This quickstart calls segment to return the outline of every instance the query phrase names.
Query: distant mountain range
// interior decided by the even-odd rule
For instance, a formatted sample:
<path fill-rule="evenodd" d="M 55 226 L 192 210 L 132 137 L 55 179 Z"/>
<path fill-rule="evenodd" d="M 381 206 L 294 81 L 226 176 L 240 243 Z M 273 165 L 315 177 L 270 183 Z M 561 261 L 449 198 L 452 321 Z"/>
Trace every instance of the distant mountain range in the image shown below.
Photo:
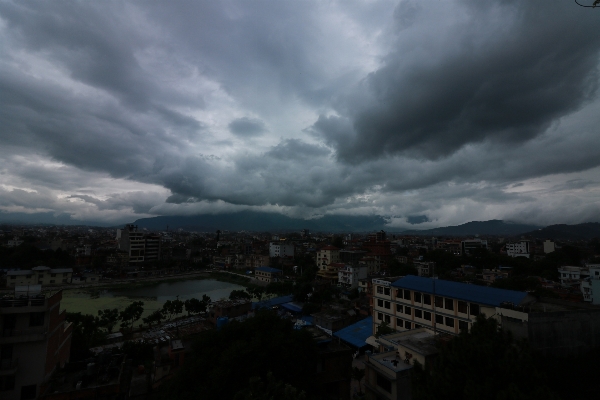
<path fill-rule="evenodd" d="M 282 214 L 247 211 L 233 213 L 210 215 L 186 216 L 164 216 L 149 218 L 139 219 L 134 223 L 139 227 L 155 230 L 178 229 L 212 232 L 218 230 L 242 231 L 298 231 L 302 229 L 325 232 L 364 232 L 382 230 L 392 233 L 434 236 L 451 236 L 492 235 L 511 236 L 539 229 L 540 226 L 511 223 L 504 222 L 500 220 L 470 222 L 462 225 L 423 230 L 402 230 L 388 227 L 386 218 L 381 216 L 355 216 L 331 215 L 316 219 L 307 220 L 288 217 Z"/>
<path fill-rule="evenodd" d="M 176 229 L 194 230 L 204 232 L 213 232 L 217 230 L 244 231 L 258 231 L 262 232 L 273 231 L 299 231 L 304 228 L 312 231 L 333 232 L 362 232 L 386 229 L 386 218 L 379 216 L 358 216 L 330 215 L 317 219 L 306 220 L 298 218 L 292 218 L 281 214 L 249 211 L 242 211 L 233 213 L 217 214 L 209 214 L 193 216 L 163 216 L 139 219 L 134 222 L 138 227 L 157 230 Z"/>
<path fill-rule="evenodd" d="M 526 233 L 525 235 L 535 237 L 533 238 L 546 239 L 573 240 L 589 240 L 593 238 L 600 238 L 600 223 L 581 223 L 583 224 L 570 225 L 562 224 L 552 225 Z"/>
<path fill-rule="evenodd" d="M 462 236 L 485 235 L 512 236 L 539 229 L 540 226 L 505 222 L 501 220 L 490 220 L 488 221 L 473 221 L 461 225 L 436 228 L 425 230 L 410 230 L 402 232 L 402 234 L 413 235 L 440 236 Z"/>

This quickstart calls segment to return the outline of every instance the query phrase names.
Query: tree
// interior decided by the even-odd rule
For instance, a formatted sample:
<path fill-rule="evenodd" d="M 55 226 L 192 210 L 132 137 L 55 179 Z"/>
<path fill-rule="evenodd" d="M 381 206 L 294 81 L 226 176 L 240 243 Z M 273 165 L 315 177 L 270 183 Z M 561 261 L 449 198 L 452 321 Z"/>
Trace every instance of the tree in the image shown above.
<path fill-rule="evenodd" d="M 168 320 L 171 320 L 174 316 L 182 313 L 183 311 L 184 302 L 180 300 L 176 299 L 177 300 L 169 300 L 164 303 L 162 310 L 163 314 L 167 314 Z"/>
<path fill-rule="evenodd" d="M 160 310 L 156 310 L 146 317 L 141 320 L 151 328 L 153 323 L 155 323 L 160 324 L 160 323 L 164 317 L 161 310 L 159 309 Z"/>
<path fill-rule="evenodd" d="M 119 313 L 119 318 L 122 322 L 121 327 L 126 328 L 124 327 L 130 326 L 131 330 L 133 330 L 133 325 L 135 321 L 139 320 L 144 310 L 143 305 L 144 307 L 144 302 L 140 301 L 133 302 L 122 311 Z"/>
<path fill-rule="evenodd" d="M 80 313 L 66 313 L 66 320 L 73 324 L 73 329 L 71 345 L 71 362 L 78 361 L 88 358 L 91 354 L 89 348 L 104 344 L 106 340 L 106 333 L 101 330 L 97 318 L 91 315 L 83 315 Z"/>
<path fill-rule="evenodd" d="M 255 286 L 257 287 L 248 287 L 246 290 L 252 297 L 257 299 L 258 301 L 262 300 L 265 294 L 265 289 L 261 287 Z"/>
<path fill-rule="evenodd" d="M 258 377 L 269 387 L 278 386 L 277 382 L 281 382 L 306 393 L 308 398 L 315 398 L 319 389 L 313 380 L 317 369 L 318 348 L 311 334 L 305 330 L 295 330 L 292 322 L 278 317 L 275 313 L 268 311 L 259 311 L 254 317 L 241 322 L 233 321 L 226 325 L 219 331 L 213 330 L 202 332 L 198 337 L 193 349 L 176 375 L 161 390 L 162 398 L 172 400 L 196 399 L 201 392 L 202 399 L 232 399 L 240 392 L 238 399 L 245 399 L 245 391 L 251 378 Z M 270 370 L 275 382 L 269 383 L 268 374 Z M 259 397 L 259 399 L 268 398 L 278 399 L 283 397 Z M 255 385 L 260 386 L 258 381 L 254 380 Z"/>
<path fill-rule="evenodd" d="M 247 299 L 251 299 L 252 297 L 247 291 L 241 290 L 234 290 L 230 293 L 229 298 L 229 299 L 234 300 Z"/>
<path fill-rule="evenodd" d="M 353 380 L 356 380 L 359 385 L 359 393 L 362 393 L 362 384 L 361 382 L 365 375 L 365 370 L 357 367 L 353 367 L 352 370 L 351 376 Z"/>
<path fill-rule="evenodd" d="M 100 327 L 106 328 L 109 334 L 112 333 L 113 328 L 117 323 L 119 319 L 119 312 L 117 308 L 113 308 L 115 309 L 110 309 L 98 310 L 98 322 Z"/>
<path fill-rule="evenodd" d="M 500 330 L 495 319 L 487 319 L 480 315 L 469 333 L 464 332 L 447 343 L 442 347 L 430 371 L 424 371 L 419 364 L 415 365 L 412 382 L 413 399 L 463 399 L 472 400 L 485 398 L 506 399 L 521 399 L 550 400 L 559 398 L 548 388 L 545 376 L 537 370 L 529 349 L 525 341 L 515 341 L 510 333 Z"/>
<path fill-rule="evenodd" d="M 382 322 L 377 328 L 375 336 L 376 337 L 378 338 L 379 336 L 389 334 L 396 332 L 393 328 L 389 327 L 389 326 L 386 322 Z"/>

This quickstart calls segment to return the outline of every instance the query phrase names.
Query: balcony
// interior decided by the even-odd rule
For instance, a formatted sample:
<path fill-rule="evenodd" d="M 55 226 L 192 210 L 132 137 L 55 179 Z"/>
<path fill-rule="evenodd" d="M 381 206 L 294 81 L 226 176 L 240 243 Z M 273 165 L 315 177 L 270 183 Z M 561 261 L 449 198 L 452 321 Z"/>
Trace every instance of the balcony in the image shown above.
<path fill-rule="evenodd" d="M 0 299 L 0 306 L 3 314 L 22 313 L 37 312 L 46 310 L 47 302 L 45 296 L 41 295 L 36 296 L 6 296 Z"/>
<path fill-rule="evenodd" d="M 0 360 L 0 376 L 12 375 L 16 374 L 18 367 L 18 359 L 6 359 L 4 360 Z"/>
<path fill-rule="evenodd" d="M 45 340 L 46 336 L 47 328 L 43 326 L 42 327 L 38 327 L 23 329 L 14 329 L 6 328 L 0 331 L 0 344 L 9 344 L 30 342 L 37 341 L 41 341 Z"/>

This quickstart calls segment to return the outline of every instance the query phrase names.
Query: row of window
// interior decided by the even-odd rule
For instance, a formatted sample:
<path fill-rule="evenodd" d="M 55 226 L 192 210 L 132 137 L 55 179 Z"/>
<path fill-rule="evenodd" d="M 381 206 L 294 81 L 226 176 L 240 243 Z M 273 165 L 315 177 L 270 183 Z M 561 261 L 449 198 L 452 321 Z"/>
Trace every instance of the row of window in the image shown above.
<path fill-rule="evenodd" d="M 436 305 L 437 307 L 439 302 L 439 308 L 442 308 L 453 311 L 454 310 L 453 301 L 452 299 L 444 299 L 441 297 L 436 296 Z M 410 306 L 404 306 L 401 304 L 396 303 L 396 312 L 404 313 L 410 316 L 412 310 Z M 462 313 L 467 314 L 468 310 L 468 306 L 466 302 L 458 301 L 458 312 Z M 385 301 L 381 299 L 377 299 L 377 306 L 387 309 L 391 309 L 391 304 L 389 301 Z M 471 303 L 471 315 L 479 315 L 479 305 Z M 422 310 L 415 309 L 415 317 L 420 318 L 422 314 Z M 425 312 L 425 315 L 430 315 L 430 312 Z M 429 296 L 428 294 L 423 296 Z"/>
<path fill-rule="evenodd" d="M 431 305 L 431 295 L 418 292 L 413 292 L 411 298 L 411 291 L 406 289 L 397 289 L 396 297 L 406 300 L 412 300 L 416 303 L 427 305 Z M 479 314 L 479 304 L 470 303 L 470 310 L 467 302 L 463 301 L 457 301 L 457 311 L 464 314 L 477 315 Z M 439 308 L 443 308 L 450 311 L 454 311 L 454 299 L 448 298 L 444 298 L 441 296 L 435 296 L 435 307 Z"/>
<path fill-rule="evenodd" d="M 446 317 L 437 313 L 435 316 L 435 321 L 436 325 L 444 325 L 451 328 L 455 328 L 455 319 L 450 317 Z M 402 327 L 406 329 L 412 329 L 414 323 L 414 328 L 417 329 L 421 327 L 421 326 L 410 321 L 405 321 L 400 318 L 396 318 L 396 327 Z M 387 323 L 391 323 L 391 318 L 388 314 L 378 313 L 378 320 Z M 457 319 L 458 323 L 459 330 L 468 330 L 468 322 Z M 431 313 L 427 312 L 423 312 L 423 319 L 431 321 Z M 422 310 L 415 310 L 420 312 Z"/>

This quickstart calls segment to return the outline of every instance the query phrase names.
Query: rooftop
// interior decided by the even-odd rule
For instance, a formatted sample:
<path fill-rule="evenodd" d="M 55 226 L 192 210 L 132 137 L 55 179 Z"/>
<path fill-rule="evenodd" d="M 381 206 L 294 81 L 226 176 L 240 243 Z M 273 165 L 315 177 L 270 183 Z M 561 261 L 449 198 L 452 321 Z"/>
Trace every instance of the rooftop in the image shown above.
<path fill-rule="evenodd" d="M 394 333 L 380 336 L 378 341 L 385 346 L 394 345 L 395 347 L 402 346 L 425 356 L 439 353 L 436 343 L 436 335 L 428 329 L 422 328 L 416 330 Z"/>
<path fill-rule="evenodd" d="M 407 370 L 412 368 L 413 366 L 404 362 L 396 357 L 395 351 L 384 353 L 377 353 L 369 356 L 368 358 L 369 362 L 376 365 L 378 364 L 386 369 L 391 370 L 391 372 L 396 373 Z"/>
<path fill-rule="evenodd" d="M 355 347 L 359 348 L 363 347 L 367 345 L 366 340 L 372 333 L 373 320 L 372 316 L 370 316 L 358 322 L 340 330 L 332 334 L 337 337 L 343 341 Z"/>
<path fill-rule="evenodd" d="M 524 292 L 494 288 L 457 282 L 408 275 L 393 282 L 391 286 L 398 288 L 413 290 L 437 295 L 480 304 L 492 306 L 500 306 L 501 303 L 508 302 L 515 304 L 519 304 L 527 298 L 528 294 Z"/>

